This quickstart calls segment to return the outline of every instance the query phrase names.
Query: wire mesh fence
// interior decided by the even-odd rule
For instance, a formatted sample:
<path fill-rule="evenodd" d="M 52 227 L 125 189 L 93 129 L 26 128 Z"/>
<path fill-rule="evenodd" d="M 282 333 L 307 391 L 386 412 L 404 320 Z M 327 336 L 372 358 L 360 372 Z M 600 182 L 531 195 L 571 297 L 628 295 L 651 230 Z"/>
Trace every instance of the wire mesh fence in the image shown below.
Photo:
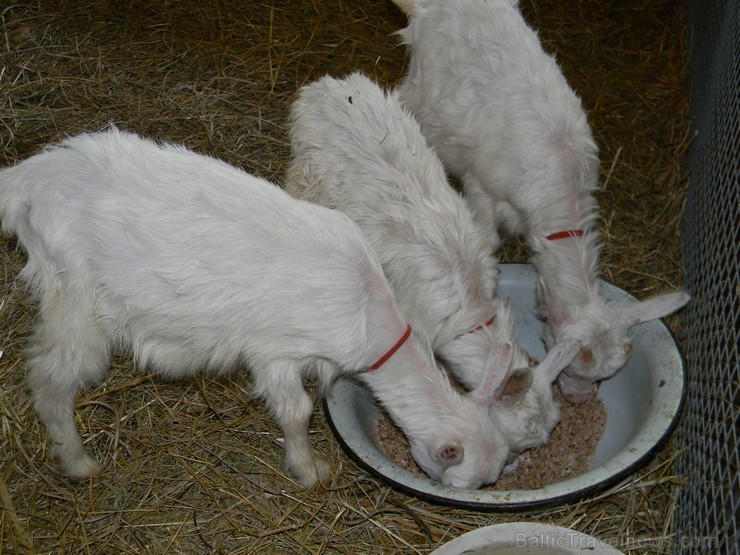
<path fill-rule="evenodd" d="M 687 196 L 683 232 L 683 251 L 687 288 L 695 299 L 683 314 L 683 326 L 687 334 L 686 354 L 689 377 L 689 389 L 683 419 L 677 435 L 678 445 L 684 450 L 677 461 L 677 470 L 687 481 L 678 494 L 675 517 L 676 531 L 674 553 L 738 553 L 737 521 L 740 499 L 740 479 L 738 475 L 738 361 L 740 318 L 740 179 L 740 120 L 738 116 L 740 61 L 739 41 L 740 21 L 737 0 L 711 0 L 685 3 L 691 54 L 692 113 L 696 137 L 689 153 L 688 164 L 690 189 Z"/>

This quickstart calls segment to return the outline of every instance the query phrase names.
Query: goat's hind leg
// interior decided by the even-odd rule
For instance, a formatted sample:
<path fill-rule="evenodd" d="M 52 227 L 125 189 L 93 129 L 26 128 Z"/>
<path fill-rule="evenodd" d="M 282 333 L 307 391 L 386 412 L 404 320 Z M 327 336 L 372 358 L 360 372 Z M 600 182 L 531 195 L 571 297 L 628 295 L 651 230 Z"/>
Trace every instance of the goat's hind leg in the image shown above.
<path fill-rule="evenodd" d="M 28 353 L 28 382 L 33 395 L 35 411 L 46 428 L 52 457 L 58 459 L 64 472 L 74 478 L 85 478 L 96 474 L 101 466 L 86 453 L 74 422 L 74 407 L 78 390 L 88 384 L 99 380 L 106 372 L 110 359 L 110 341 L 95 319 L 92 309 L 92 303 L 79 298 L 75 299 L 65 298 L 63 293 L 56 291 L 45 294 L 40 309 L 40 321 Z"/>

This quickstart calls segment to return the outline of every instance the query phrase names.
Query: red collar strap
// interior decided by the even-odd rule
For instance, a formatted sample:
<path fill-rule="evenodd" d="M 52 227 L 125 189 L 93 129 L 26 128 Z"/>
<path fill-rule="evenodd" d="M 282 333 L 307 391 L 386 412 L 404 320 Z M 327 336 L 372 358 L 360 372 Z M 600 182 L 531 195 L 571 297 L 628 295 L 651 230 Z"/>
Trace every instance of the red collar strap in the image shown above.
<path fill-rule="evenodd" d="M 482 330 L 486 327 L 491 326 L 494 322 L 496 316 L 492 316 L 488 321 L 473 328 L 456 336 L 454 339 L 457 339 L 465 335 L 475 333 Z"/>
<path fill-rule="evenodd" d="M 574 230 L 568 230 L 552 233 L 546 236 L 546 239 L 552 241 L 567 238 L 582 237 L 585 233 L 585 231 L 581 229 L 576 229 Z"/>
<path fill-rule="evenodd" d="M 410 325 L 407 325 L 406 331 L 396 344 L 387 352 L 374 364 L 368 368 L 368 371 L 373 371 L 379 368 L 398 351 L 401 347 L 408 339 L 411 335 L 412 329 Z"/>
<path fill-rule="evenodd" d="M 477 326 L 469 331 L 465 332 L 467 334 L 474 333 L 482 330 L 486 327 L 487 327 L 491 326 L 494 322 L 495 316 L 493 316 L 486 322 Z"/>

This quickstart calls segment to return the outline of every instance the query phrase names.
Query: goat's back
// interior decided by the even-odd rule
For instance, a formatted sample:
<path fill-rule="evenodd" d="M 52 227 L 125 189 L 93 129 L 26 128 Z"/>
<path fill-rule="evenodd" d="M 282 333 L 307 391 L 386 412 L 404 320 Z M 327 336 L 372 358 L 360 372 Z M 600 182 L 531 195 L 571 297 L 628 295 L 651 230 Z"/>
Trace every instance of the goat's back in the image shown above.
<path fill-rule="evenodd" d="M 360 365 L 356 338 L 366 338 L 366 312 L 372 292 L 387 294 L 379 263 L 354 224 L 343 214 L 293 199 L 277 187 L 219 161 L 175 146 L 157 144 L 127 133 L 112 131 L 74 137 L 0 173 L 0 203 L 5 230 L 16 233 L 29 254 L 24 275 L 39 294 L 52 291 L 69 296 L 95 295 L 96 316 L 112 336 L 132 346 L 143 364 L 156 353 L 169 353 L 166 366 L 220 366 L 237 363 L 248 351 L 252 357 L 268 356 L 306 357 L 320 353 L 352 368 Z"/>

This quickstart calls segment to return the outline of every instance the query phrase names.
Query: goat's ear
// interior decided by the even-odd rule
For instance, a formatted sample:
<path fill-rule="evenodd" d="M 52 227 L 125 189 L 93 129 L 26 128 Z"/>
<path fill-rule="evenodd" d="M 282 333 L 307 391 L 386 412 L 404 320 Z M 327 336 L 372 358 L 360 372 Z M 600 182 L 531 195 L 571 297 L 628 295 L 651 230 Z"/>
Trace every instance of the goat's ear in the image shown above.
<path fill-rule="evenodd" d="M 571 318 L 567 305 L 560 298 L 546 282 L 540 277 L 537 281 L 537 296 L 539 309 L 551 324 L 557 327 L 561 327 L 570 322 Z"/>
<path fill-rule="evenodd" d="M 497 404 L 503 407 L 508 408 L 512 407 L 521 402 L 521 401 L 529 390 L 532 384 L 533 378 L 532 370 L 528 368 L 524 367 L 511 370 L 505 380 L 499 387 L 494 395 Z"/>
<path fill-rule="evenodd" d="M 481 381 L 477 388 L 470 393 L 475 404 L 482 407 L 487 407 L 493 400 L 496 393 L 501 387 L 509 372 L 513 353 L 512 344 L 507 342 L 503 345 L 489 354 L 485 363 Z"/>
<path fill-rule="evenodd" d="M 544 382 L 548 386 L 553 383 L 563 369 L 565 369 L 575 358 L 581 350 L 581 345 L 579 341 L 575 340 L 567 340 L 556 344 L 550 349 L 545 357 L 533 371 L 536 380 Z"/>
<path fill-rule="evenodd" d="M 456 442 L 452 443 L 446 443 L 439 447 L 434 455 L 434 459 L 440 464 L 443 470 L 445 470 L 450 467 L 462 463 L 464 456 L 464 450 L 462 445 Z"/>
<path fill-rule="evenodd" d="M 681 291 L 673 293 L 662 295 L 643 301 L 629 305 L 620 308 L 622 321 L 628 327 L 648 321 L 664 317 L 676 311 L 681 308 L 689 302 L 691 298 L 687 293 Z"/>

